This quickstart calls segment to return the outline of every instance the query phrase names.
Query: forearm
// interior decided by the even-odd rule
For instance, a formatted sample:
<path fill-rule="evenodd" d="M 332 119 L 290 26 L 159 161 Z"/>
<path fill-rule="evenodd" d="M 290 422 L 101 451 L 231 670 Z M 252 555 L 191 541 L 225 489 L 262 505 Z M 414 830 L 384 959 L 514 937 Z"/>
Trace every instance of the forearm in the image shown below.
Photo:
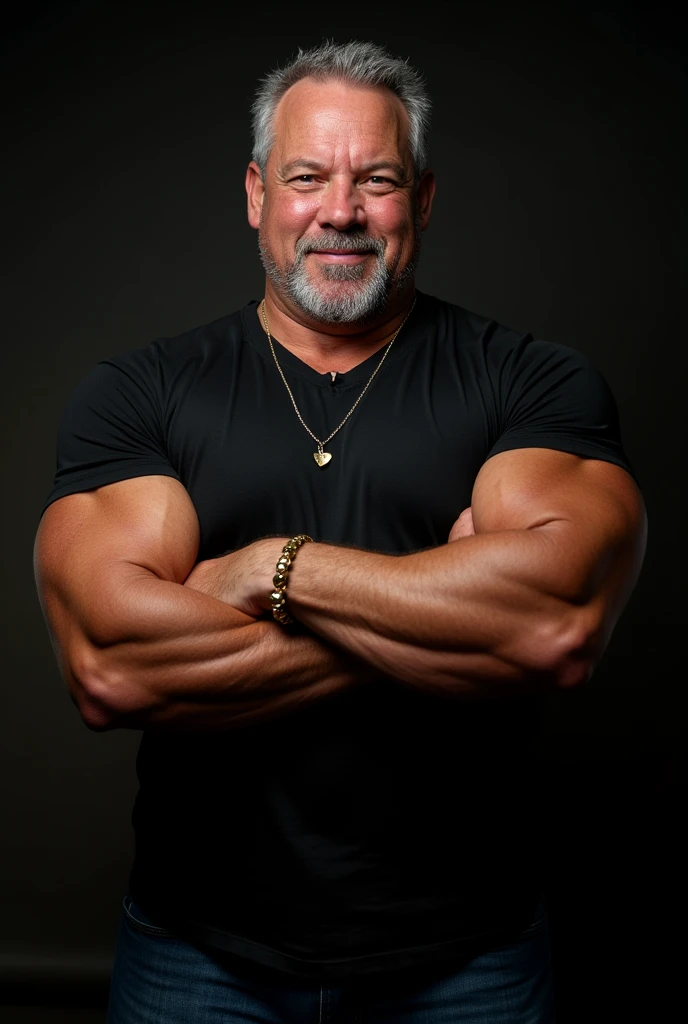
<path fill-rule="evenodd" d="M 288 632 L 274 622 L 255 619 L 196 589 L 161 580 L 144 570 L 131 570 L 109 606 L 106 631 L 82 637 L 77 658 L 73 659 L 72 680 L 92 728 L 226 729 L 277 716 L 356 684 L 370 673 L 366 666 L 307 632 Z"/>
<path fill-rule="evenodd" d="M 400 557 L 316 544 L 303 546 L 291 569 L 287 593 L 290 613 L 320 636 L 361 657 L 381 671 L 423 688 L 465 696 L 534 690 L 551 685 L 560 669 L 563 653 L 574 650 L 580 625 L 580 608 L 562 588 L 561 554 L 555 529 L 505 531 L 467 537 L 446 546 Z"/>
<path fill-rule="evenodd" d="M 193 665 L 193 687 L 175 687 L 174 692 L 164 683 L 155 690 L 152 701 L 134 712 L 127 712 L 115 720 L 115 727 L 147 729 L 154 731 L 224 731 L 278 718 L 361 684 L 372 675 L 370 667 L 330 647 L 316 637 L 307 635 L 291 636 L 287 645 L 275 624 L 261 623 L 248 628 L 254 635 L 238 667 L 236 657 L 229 663 L 227 674 L 208 679 L 205 663 Z"/>

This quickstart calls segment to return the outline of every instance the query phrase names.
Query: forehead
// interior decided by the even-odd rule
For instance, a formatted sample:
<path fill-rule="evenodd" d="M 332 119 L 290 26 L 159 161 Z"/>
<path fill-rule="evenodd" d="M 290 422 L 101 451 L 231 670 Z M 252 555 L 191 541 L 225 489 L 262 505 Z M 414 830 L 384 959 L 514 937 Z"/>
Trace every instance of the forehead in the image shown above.
<path fill-rule="evenodd" d="M 302 157 L 327 159 L 346 154 L 351 160 L 385 157 L 406 163 L 412 161 L 408 146 L 409 122 L 404 105 L 396 95 L 384 87 L 360 87 L 333 80 L 319 81 L 306 77 L 290 88 L 280 100 L 275 111 L 273 153 L 279 163 Z"/>

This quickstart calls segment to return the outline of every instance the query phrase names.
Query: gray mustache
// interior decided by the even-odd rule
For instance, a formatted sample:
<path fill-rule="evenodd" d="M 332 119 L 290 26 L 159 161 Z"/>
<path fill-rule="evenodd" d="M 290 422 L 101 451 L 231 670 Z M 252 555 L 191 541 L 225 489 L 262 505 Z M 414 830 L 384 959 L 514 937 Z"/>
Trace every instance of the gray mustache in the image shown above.
<path fill-rule="evenodd" d="M 384 251 L 384 242 L 366 235 L 351 235 L 331 234 L 321 236 L 316 239 L 302 239 L 297 242 L 295 247 L 297 256 L 302 256 L 310 252 L 326 249 L 332 251 L 350 252 L 355 251 L 371 251 L 381 255 Z"/>

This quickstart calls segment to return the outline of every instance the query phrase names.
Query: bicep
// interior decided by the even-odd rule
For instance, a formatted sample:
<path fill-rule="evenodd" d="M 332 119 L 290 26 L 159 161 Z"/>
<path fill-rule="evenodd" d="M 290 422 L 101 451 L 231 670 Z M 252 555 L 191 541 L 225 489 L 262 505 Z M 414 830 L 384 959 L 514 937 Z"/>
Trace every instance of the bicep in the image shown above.
<path fill-rule="evenodd" d="M 34 560 L 39 597 L 53 633 L 64 635 L 74 628 L 87 632 L 91 626 L 97 634 L 100 621 L 116 603 L 118 589 L 126 586 L 128 580 L 142 572 L 170 582 L 183 583 L 195 563 L 199 545 L 199 525 L 193 504 L 183 485 L 175 478 L 157 475 L 133 478 L 58 499 L 44 512 L 36 538 Z"/>
<path fill-rule="evenodd" d="M 613 605 L 624 604 L 637 578 L 645 549 L 647 524 L 644 504 L 638 487 L 628 472 L 612 463 L 545 448 L 521 448 L 495 454 L 482 466 L 475 483 L 471 500 L 475 533 L 509 530 L 533 530 L 538 532 L 551 554 L 551 563 L 547 566 L 548 586 L 560 587 L 562 597 L 583 603 L 599 595 Z"/>

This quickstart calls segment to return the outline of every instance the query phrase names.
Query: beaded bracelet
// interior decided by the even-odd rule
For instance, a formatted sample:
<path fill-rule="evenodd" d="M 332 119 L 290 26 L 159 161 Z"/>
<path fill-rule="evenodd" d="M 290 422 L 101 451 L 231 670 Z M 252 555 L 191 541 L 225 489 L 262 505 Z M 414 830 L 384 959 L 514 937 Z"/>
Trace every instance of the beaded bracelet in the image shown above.
<path fill-rule="evenodd" d="M 273 578 L 274 588 L 270 595 L 271 606 L 274 619 L 283 625 L 288 625 L 295 620 L 287 613 L 285 593 L 287 582 L 288 571 L 298 549 L 302 544 L 313 540 L 310 536 L 303 534 L 291 538 L 285 545 L 276 566 L 276 572 Z"/>

